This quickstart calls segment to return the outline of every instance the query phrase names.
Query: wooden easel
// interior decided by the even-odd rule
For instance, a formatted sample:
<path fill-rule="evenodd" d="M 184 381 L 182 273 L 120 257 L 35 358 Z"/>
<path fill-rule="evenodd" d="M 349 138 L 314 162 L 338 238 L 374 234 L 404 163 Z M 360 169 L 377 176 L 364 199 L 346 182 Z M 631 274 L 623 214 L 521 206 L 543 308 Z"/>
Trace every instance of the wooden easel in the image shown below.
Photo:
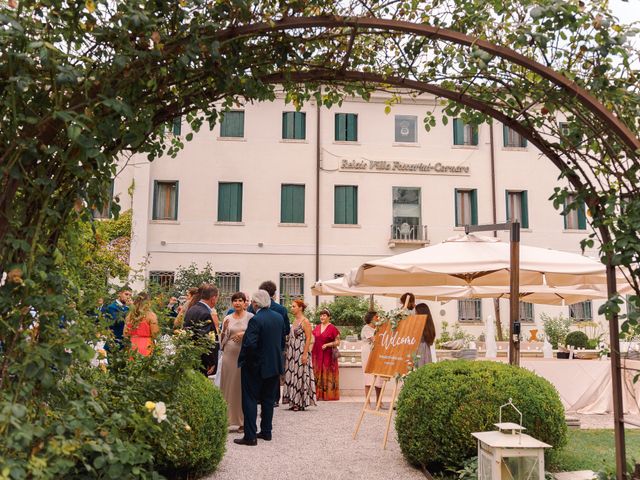
<path fill-rule="evenodd" d="M 382 411 L 380 407 L 381 407 L 383 397 L 387 384 L 393 377 L 385 375 L 374 374 L 373 382 L 368 392 L 353 434 L 353 438 L 355 440 L 365 414 L 366 413 L 387 417 L 387 423 L 383 441 L 383 449 L 386 449 L 386 447 L 390 425 L 398 389 L 398 382 L 396 381 L 394 385 L 391 401 L 387 412 Z M 377 401 L 374 409 L 367 408 L 370 404 L 370 398 L 378 378 L 382 379 L 383 383 L 381 389 L 380 395 Z"/>

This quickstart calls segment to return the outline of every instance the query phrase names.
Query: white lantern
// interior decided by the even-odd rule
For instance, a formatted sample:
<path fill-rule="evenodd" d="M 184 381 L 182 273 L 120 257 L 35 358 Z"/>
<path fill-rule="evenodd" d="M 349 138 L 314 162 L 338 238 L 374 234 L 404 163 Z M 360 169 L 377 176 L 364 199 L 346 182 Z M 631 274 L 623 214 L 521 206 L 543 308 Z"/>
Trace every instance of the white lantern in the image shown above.
<path fill-rule="evenodd" d="M 478 441 L 478 480 L 544 480 L 544 449 L 552 446 L 523 433 L 521 412 L 515 407 L 510 399 L 508 403 L 500 407 L 500 421 L 495 425 L 499 431 L 481 432 L 471 433 Z M 520 416 L 520 424 L 506 422 L 502 423 L 502 409 L 506 406 L 512 406 Z"/>

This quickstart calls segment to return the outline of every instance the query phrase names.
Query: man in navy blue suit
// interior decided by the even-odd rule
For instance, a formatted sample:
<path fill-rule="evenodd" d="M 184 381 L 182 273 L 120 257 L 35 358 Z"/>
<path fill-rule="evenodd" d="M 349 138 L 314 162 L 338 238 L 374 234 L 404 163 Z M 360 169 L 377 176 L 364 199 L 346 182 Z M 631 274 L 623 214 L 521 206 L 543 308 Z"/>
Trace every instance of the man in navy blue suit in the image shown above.
<path fill-rule="evenodd" d="M 252 295 L 252 304 L 255 314 L 250 320 L 244 335 L 238 361 L 238 366 L 241 370 L 242 406 L 244 417 L 244 437 L 233 440 L 236 444 L 253 446 L 257 444 L 257 438 L 270 441 L 272 437 L 272 422 L 274 405 L 277 399 L 280 375 L 284 373 L 282 353 L 282 339 L 284 335 L 284 323 L 281 315 L 270 308 L 271 300 L 268 291 L 260 290 Z M 257 433 L 257 403 L 261 403 L 261 413 L 260 432 Z"/>
<path fill-rule="evenodd" d="M 125 324 L 125 319 L 129 310 L 129 305 L 131 304 L 132 292 L 128 286 L 124 286 L 119 290 L 117 299 L 108 305 L 102 307 L 102 313 L 110 322 L 109 327 L 113 334 L 116 344 L 121 346 L 123 341 L 124 328 Z"/>
<path fill-rule="evenodd" d="M 284 361 L 286 346 L 286 338 L 290 331 L 290 322 L 287 309 L 282 305 L 274 300 L 277 288 L 275 283 L 272 281 L 265 281 L 260 284 L 259 290 L 266 290 L 271 299 L 269 308 L 282 316 L 284 324 L 284 331 L 281 344 L 282 348 L 282 355 Z M 278 408 L 280 393 L 280 383 L 275 387 L 276 391 L 275 395 L 276 401 L 274 406 Z M 255 312 L 250 305 L 247 311 L 255 314 Z"/>

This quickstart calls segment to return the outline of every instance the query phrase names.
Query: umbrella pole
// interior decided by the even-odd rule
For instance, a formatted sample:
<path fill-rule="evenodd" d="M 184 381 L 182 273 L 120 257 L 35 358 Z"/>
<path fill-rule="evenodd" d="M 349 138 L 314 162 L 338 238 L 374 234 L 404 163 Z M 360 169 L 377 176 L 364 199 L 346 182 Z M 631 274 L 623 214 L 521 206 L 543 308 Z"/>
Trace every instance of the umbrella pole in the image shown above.
<path fill-rule="evenodd" d="M 510 228 L 510 323 L 510 336 L 509 363 L 513 365 L 520 365 L 520 334 L 519 307 L 519 265 L 520 223 L 516 221 L 511 223 Z"/>

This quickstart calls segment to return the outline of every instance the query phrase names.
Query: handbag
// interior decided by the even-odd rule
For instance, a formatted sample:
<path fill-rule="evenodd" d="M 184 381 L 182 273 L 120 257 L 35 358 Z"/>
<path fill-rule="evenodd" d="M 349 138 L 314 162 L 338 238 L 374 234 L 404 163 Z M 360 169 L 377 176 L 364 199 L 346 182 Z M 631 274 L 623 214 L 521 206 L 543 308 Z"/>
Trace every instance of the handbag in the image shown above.
<path fill-rule="evenodd" d="M 332 350 L 332 358 L 337 361 L 341 356 L 341 354 L 338 348 L 337 347 L 333 347 Z"/>

